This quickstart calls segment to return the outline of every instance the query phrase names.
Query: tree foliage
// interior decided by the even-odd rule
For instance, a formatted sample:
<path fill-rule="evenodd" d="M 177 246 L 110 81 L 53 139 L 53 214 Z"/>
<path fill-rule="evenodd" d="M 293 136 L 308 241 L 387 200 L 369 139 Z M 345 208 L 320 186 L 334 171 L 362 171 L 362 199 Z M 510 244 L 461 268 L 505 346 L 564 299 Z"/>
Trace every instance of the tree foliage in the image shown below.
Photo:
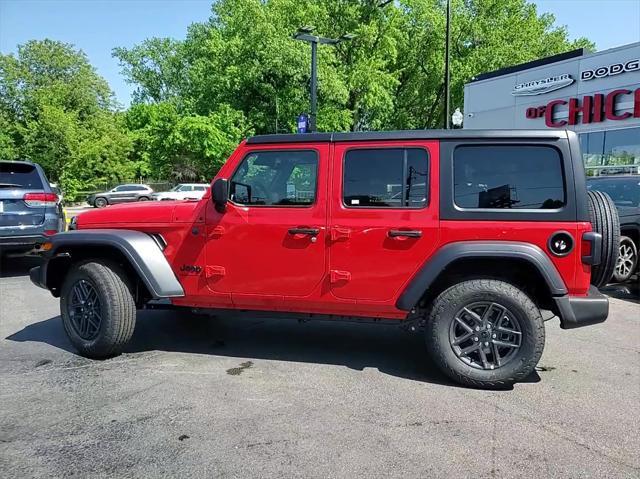
<path fill-rule="evenodd" d="M 319 49 L 319 129 L 326 130 L 401 129 L 441 127 L 443 123 L 445 4 L 443 0 L 404 0 L 396 2 L 373 0 L 222 0 L 214 2 L 209 22 L 192 24 L 184 41 L 179 42 L 153 38 L 131 49 L 118 48 L 113 52 L 121 60 L 124 74 L 137 86 L 136 102 L 172 101 L 180 111 L 206 116 L 223 105 L 244 115 L 249 127 L 259 133 L 293 131 L 296 114 L 308 110 L 309 45 L 292 40 L 292 34 L 302 25 L 314 25 L 318 33 L 335 39 L 348 32 L 358 35 L 353 41 Z M 523 0 L 452 0 L 451 65 L 452 105 L 462 106 L 463 85 L 479 73 L 531 60 L 579 47 L 594 47 L 586 39 L 569 42 L 565 28 L 557 28 L 551 15 L 538 15 L 535 6 Z"/>
<path fill-rule="evenodd" d="M 117 181 L 131 178 L 135 173 L 135 165 L 128 160 L 132 144 L 114 110 L 113 96 L 105 80 L 98 75 L 83 53 L 64 43 L 49 40 L 28 42 L 18 47 L 17 55 L 0 55 L 0 159 L 27 159 L 41 164 L 51 180 L 61 182 L 68 196 L 73 197 L 78 189 L 89 187 L 97 181 Z"/>

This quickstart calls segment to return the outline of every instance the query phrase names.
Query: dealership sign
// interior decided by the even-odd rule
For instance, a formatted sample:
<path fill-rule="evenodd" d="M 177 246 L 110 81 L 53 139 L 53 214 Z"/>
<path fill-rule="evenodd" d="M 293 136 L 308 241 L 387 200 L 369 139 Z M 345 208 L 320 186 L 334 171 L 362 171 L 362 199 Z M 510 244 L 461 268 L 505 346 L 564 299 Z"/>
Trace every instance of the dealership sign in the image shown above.
<path fill-rule="evenodd" d="M 536 80 L 517 84 L 512 91 L 511 94 L 515 96 L 530 96 L 537 95 L 557 90 L 565 87 L 573 83 L 574 79 L 568 74 L 563 74 L 538 80 Z"/>
<path fill-rule="evenodd" d="M 583 96 L 582 99 L 576 98 L 571 98 L 567 100 L 559 99 L 553 100 L 542 106 L 527 108 L 525 112 L 526 118 L 531 119 L 544 118 L 546 126 L 559 128 L 567 125 L 586 124 L 600 122 L 607 120 L 619 121 L 631 118 L 640 118 L 640 87 L 634 91 L 627 89 L 617 89 L 605 94 L 598 94 Z M 628 99 L 633 99 L 632 111 L 617 113 L 616 106 L 621 99 Z M 564 105 L 568 105 L 568 120 L 558 120 L 554 119 L 557 108 Z"/>
<path fill-rule="evenodd" d="M 603 78 L 627 72 L 640 71 L 640 59 L 635 59 L 622 63 L 617 63 L 592 69 L 583 70 L 580 75 L 580 79 L 583 81 L 587 81 L 596 78 Z"/>

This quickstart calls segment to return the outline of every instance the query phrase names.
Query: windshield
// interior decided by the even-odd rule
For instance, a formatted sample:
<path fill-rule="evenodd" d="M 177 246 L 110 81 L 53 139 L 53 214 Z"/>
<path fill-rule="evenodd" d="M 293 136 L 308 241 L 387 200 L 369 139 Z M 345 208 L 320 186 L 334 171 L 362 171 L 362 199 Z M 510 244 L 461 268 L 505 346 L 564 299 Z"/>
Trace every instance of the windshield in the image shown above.
<path fill-rule="evenodd" d="M 600 191 L 607 193 L 612 199 L 617 206 L 625 206 L 636 207 L 640 206 L 640 176 L 621 179 L 621 178 L 596 179 L 588 181 L 588 189 Z"/>
<path fill-rule="evenodd" d="M 175 186 L 168 191 L 174 192 L 177 191 L 180 191 L 180 189 L 182 185 L 177 185 Z"/>

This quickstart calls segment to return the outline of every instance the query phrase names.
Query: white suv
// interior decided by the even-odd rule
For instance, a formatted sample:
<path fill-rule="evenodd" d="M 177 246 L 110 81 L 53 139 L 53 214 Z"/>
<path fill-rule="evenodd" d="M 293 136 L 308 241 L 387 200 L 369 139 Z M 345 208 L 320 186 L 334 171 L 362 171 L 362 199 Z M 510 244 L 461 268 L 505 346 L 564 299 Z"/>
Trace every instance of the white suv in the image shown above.
<path fill-rule="evenodd" d="M 152 195 L 152 200 L 177 200 L 200 199 L 204 194 L 209 186 L 208 184 L 178 184 L 170 190 L 166 192 L 159 192 Z"/>

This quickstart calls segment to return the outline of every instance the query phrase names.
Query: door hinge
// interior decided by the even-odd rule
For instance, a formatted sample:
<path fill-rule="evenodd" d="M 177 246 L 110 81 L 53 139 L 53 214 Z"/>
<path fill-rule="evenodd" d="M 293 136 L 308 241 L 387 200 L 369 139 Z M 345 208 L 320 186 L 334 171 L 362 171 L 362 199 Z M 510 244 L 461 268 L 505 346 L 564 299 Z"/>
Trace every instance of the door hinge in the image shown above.
<path fill-rule="evenodd" d="M 206 278 L 209 278 L 217 276 L 224 276 L 226 275 L 226 271 L 224 267 L 220 266 L 206 266 L 205 270 L 205 274 Z"/>
<path fill-rule="evenodd" d="M 331 229 L 331 234 L 330 236 L 332 241 L 336 241 L 349 239 L 351 235 L 351 230 L 347 228 L 335 227 Z"/>
<path fill-rule="evenodd" d="M 330 282 L 332 283 L 345 282 L 350 281 L 351 277 L 351 273 L 347 271 L 334 270 L 330 270 Z"/>
<path fill-rule="evenodd" d="M 209 237 L 221 236 L 222 235 L 225 233 L 225 228 L 221 226 L 217 226 L 215 227 L 209 231 Z"/>

